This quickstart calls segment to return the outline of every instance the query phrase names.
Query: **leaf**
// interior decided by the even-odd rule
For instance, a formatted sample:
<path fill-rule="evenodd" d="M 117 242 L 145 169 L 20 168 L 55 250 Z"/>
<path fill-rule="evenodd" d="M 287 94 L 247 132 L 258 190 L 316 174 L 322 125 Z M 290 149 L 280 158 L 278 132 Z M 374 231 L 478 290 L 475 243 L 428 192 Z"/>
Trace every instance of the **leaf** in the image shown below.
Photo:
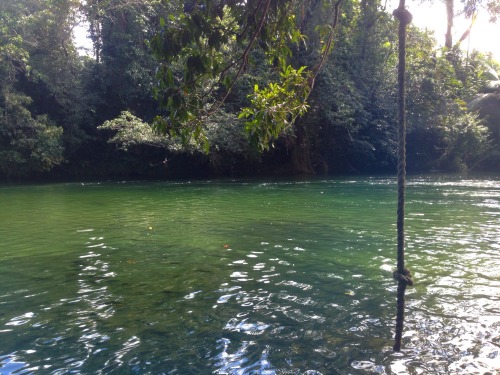
<path fill-rule="evenodd" d="M 189 44 L 190 42 L 194 40 L 194 38 L 192 34 L 189 29 L 185 29 L 182 31 L 181 38 L 182 44 L 185 45 Z"/>
<path fill-rule="evenodd" d="M 202 57 L 199 55 L 191 55 L 187 60 L 186 67 L 190 73 L 204 73 L 206 70 L 203 61 Z"/>
<path fill-rule="evenodd" d="M 191 18 L 195 26 L 201 31 L 203 30 L 204 21 L 202 17 L 198 14 L 196 13 L 194 13 Z"/>
<path fill-rule="evenodd" d="M 174 78 L 172 69 L 170 68 L 168 68 L 167 71 L 167 76 L 166 74 L 167 80 L 167 84 L 171 87 L 173 87 L 175 82 L 174 83 Z"/>
<path fill-rule="evenodd" d="M 223 80 L 223 83 L 227 90 L 228 89 L 229 89 L 232 83 L 232 81 L 229 75 L 226 75 Z"/>
<path fill-rule="evenodd" d="M 183 103 L 182 97 L 178 94 L 176 94 L 171 97 L 172 99 L 172 107 L 177 109 L 181 107 Z"/>
<path fill-rule="evenodd" d="M 216 30 L 215 31 L 211 33 L 208 39 L 208 46 L 211 48 L 218 49 L 221 45 L 222 40 L 220 31 Z"/>

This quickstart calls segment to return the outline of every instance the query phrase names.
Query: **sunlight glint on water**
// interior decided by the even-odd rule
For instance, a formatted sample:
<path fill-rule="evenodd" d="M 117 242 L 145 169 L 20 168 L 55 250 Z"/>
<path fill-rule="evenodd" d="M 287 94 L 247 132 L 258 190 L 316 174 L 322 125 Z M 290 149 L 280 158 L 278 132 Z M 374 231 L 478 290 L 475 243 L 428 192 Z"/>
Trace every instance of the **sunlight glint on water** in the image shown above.
<path fill-rule="evenodd" d="M 257 374 L 363 374 L 367 373 L 390 374 L 477 374 L 500 372 L 500 261 L 500 182 L 496 179 L 453 179 L 425 178 L 409 180 L 407 202 L 407 258 L 418 284 L 407 291 L 407 311 L 403 353 L 391 352 L 396 284 L 390 279 L 395 260 L 395 228 L 396 188 L 394 179 L 361 178 L 348 180 L 273 182 L 122 183 L 0 187 L 0 373 L 80 373 Z"/>

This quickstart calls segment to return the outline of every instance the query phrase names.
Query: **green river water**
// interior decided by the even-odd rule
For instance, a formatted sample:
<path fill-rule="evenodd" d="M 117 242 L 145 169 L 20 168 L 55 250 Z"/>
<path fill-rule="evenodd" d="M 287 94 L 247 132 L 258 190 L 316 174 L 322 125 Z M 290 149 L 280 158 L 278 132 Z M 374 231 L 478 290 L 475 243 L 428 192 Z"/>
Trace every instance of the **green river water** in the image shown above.
<path fill-rule="evenodd" d="M 396 181 L 392 178 L 358 178 L 299 181 L 231 181 L 86 183 L 19 186 L 0 185 L 0 374 L 382 374 L 500 374 L 500 177 L 460 178 L 433 176 L 409 178 L 407 197 L 407 264 L 415 275 L 416 287 L 407 289 L 407 308 L 403 352 L 392 352 L 397 287 L 391 276 L 395 264 L 396 240 Z"/>

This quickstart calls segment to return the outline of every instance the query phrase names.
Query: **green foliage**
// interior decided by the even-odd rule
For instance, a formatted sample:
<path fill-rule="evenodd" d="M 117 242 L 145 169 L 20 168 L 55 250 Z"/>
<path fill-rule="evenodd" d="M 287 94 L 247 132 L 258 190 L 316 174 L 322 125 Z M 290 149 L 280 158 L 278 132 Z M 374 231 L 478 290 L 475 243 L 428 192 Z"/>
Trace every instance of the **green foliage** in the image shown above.
<path fill-rule="evenodd" d="M 21 36 L 17 35 L 11 35 L 9 32 L 8 26 L 4 26 L 0 28 L 0 73 L 4 86 L 7 82 L 12 83 L 15 78 L 16 71 L 19 69 L 26 69 L 28 64 L 28 52 L 23 47 L 23 40 Z"/>
<path fill-rule="evenodd" d="M 333 54 L 317 77 L 315 88 L 312 92 L 310 100 L 311 109 L 300 122 L 307 129 L 308 141 L 313 159 L 311 163 L 334 172 L 361 172 L 377 170 L 389 171 L 395 164 L 395 102 L 396 75 L 394 59 L 397 55 L 395 50 L 394 41 L 396 37 L 393 20 L 374 3 L 365 2 L 365 9 L 355 2 L 346 4 L 343 8 L 346 17 L 341 20 Z"/>
<path fill-rule="evenodd" d="M 106 121 L 97 128 L 100 130 L 107 130 L 116 131 L 115 135 L 108 140 L 109 143 L 117 144 L 120 149 L 127 151 L 130 146 L 143 144 L 156 147 L 168 147 L 167 139 L 163 136 L 156 135 L 151 126 L 132 114 L 128 111 L 123 111 L 120 116 L 114 119 Z"/>
<path fill-rule="evenodd" d="M 190 153 L 201 153 L 206 151 L 193 141 L 189 144 L 182 144 L 178 139 L 159 134 L 150 125 L 128 111 L 124 111 L 116 118 L 105 122 L 97 128 L 102 131 L 111 131 L 116 132 L 107 142 L 115 144 L 121 149 L 126 151 L 135 146 L 144 145 L 161 148 L 173 153 L 189 152 Z M 250 149 L 248 141 L 244 134 L 244 125 L 236 116 L 219 110 L 211 119 L 204 124 L 203 129 L 204 133 L 212 146 L 211 151 L 214 154 L 224 153 L 226 154 L 241 155 L 250 154 Z"/>
<path fill-rule="evenodd" d="M 144 1 L 124 0 L 89 0 L 83 3 L 76 0 L 2 0 L 0 8 L 0 176 L 27 175 L 49 171 L 59 164 L 58 173 L 72 173 L 75 168 L 82 173 L 106 164 L 106 170 L 125 170 L 131 165 L 150 165 L 139 159 L 182 153 L 190 160 L 210 161 L 213 168 L 221 173 L 237 173 L 236 169 L 253 168 L 258 161 L 271 164 L 258 169 L 274 170 L 273 165 L 288 171 L 374 172 L 394 170 L 396 143 L 397 23 L 385 10 L 381 1 L 342 0 L 342 13 L 335 17 L 337 1 L 307 0 Z M 411 26 L 408 34 L 407 103 L 408 141 L 408 164 L 410 170 L 448 169 L 461 170 L 489 162 L 487 156 L 498 148 L 498 128 L 489 115 L 488 131 L 468 107 L 477 109 L 473 103 L 495 108 L 498 66 L 487 56 L 474 52 L 466 56 L 457 48 L 439 52 L 433 37 Z M 85 17 L 94 46 L 94 57 L 79 57 L 73 43 L 72 32 L 79 14 Z M 124 157 L 114 146 L 131 152 Z M 490 93 L 487 104 L 479 93 Z M 467 2 L 471 5 L 486 5 L 490 2 Z"/>
<path fill-rule="evenodd" d="M 491 148 L 488 129 L 482 123 L 475 114 L 465 113 L 459 116 L 446 116 L 444 119 L 443 137 L 445 146 L 441 157 L 438 162 L 440 167 L 447 170 L 457 171 L 461 172 L 473 167 L 484 157 Z"/>
<path fill-rule="evenodd" d="M 103 87 L 104 99 L 108 106 L 107 110 L 116 112 L 115 115 L 125 108 L 130 108 L 138 112 L 146 112 L 144 107 L 151 106 L 152 101 L 151 87 L 155 66 L 152 55 L 148 49 L 146 42 L 158 29 L 157 18 L 162 12 L 160 0 L 150 0 L 141 2 L 116 0 L 106 1 L 88 0 L 82 8 L 90 25 L 89 33 L 93 42 L 96 61 L 100 83 Z M 151 112 L 147 115 L 152 117 Z"/>
<path fill-rule="evenodd" d="M 42 2 L 29 0 L 16 1 L 6 0 L 0 4 L 2 16 L 0 20 L 0 109 L 3 115 L 0 121 L 0 142 L 3 146 L 0 155 L 0 170 L 4 175 L 19 176 L 48 171 L 64 160 L 63 128 L 69 130 L 77 127 L 75 114 L 79 111 L 73 105 L 77 99 L 78 91 L 74 89 L 75 73 L 79 64 L 75 49 L 72 43 L 72 28 L 75 21 L 75 11 L 79 3 L 71 0 L 63 1 L 46 0 Z"/>
<path fill-rule="evenodd" d="M 463 170 L 473 167 L 489 153 L 490 147 L 489 135 L 488 131 L 474 114 L 469 113 L 467 105 L 487 83 L 489 62 L 485 56 L 478 53 L 472 53 L 467 60 L 457 49 L 443 53 L 430 49 L 435 44 L 424 33 L 414 30 L 411 35 L 412 44 L 409 53 L 408 101 L 407 105 L 409 130 L 408 135 L 409 166 L 413 169 L 424 169 Z"/>
<path fill-rule="evenodd" d="M 254 93 L 250 95 L 251 106 L 243 108 L 239 117 L 247 119 L 245 129 L 250 136 L 251 141 L 255 144 L 262 150 L 267 150 L 274 140 L 291 129 L 297 117 L 303 115 L 306 111 L 308 107 L 306 100 L 309 95 L 310 89 L 308 82 L 308 76 L 305 71 L 305 66 L 297 70 L 289 65 L 280 73 L 281 82 L 277 83 L 272 82 L 265 88 L 261 90 L 257 84 L 254 87 Z"/>
<path fill-rule="evenodd" d="M 204 131 L 211 146 L 210 153 L 213 154 L 238 155 L 251 158 L 253 155 L 252 148 L 245 133 L 245 124 L 234 114 L 219 110 L 204 124 Z"/>
<path fill-rule="evenodd" d="M 32 101 L 28 97 L 17 94 L 4 92 L 4 109 L 3 114 L 0 118 L 0 172 L 8 176 L 24 176 L 34 173 L 48 171 L 63 161 L 62 129 L 51 124 L 46 116 L 38 116 L 34 119 L 26 107 Z"/>
<path fill-rule="evenodd" d="M 462 0 L 463 6 L 463 12 L 466 17 L 470 18 L 479 11 L 480 11 L 482 7 L 485 11 L 486 10 L 490 17 L 490 22 L 496 22 L 500 13 L 500 3 L 496 0 Z"/>
<path fill-rule="evenodd" d="M 295 70 L 288 62 L 292 55 L 291 46 L 304 40 L 294 15 L 297 4 L 292 1 L 267 1 L 261 2 L 250 1 L 245 3 L 237 1 L 216 2 L 210 1 L 198 1 L 162 20 L 163 31 L 151 39 L 150 45 L 161 64 L 157 72 L 157 85 L 154 92 L 161 105 L 167 112 L 167 116 L 157 117 L 154 125 L 158 131 L 181 138 L 187 144 L 191 138 L 208 148 L 208 142 L 203 129 L 203 122 L 215 113 L 226 100 L 237 79 L 252 65 L 252 50 L 259 48 L 266 54 L 266 60 L 258 62 L 268 64 L 269 68 L 277 71 L 281 82 L 271 83 L 263 90 L 256 90 L 250 103 L 257 107 L 245 110 L 242 116 L 254 118 L 247 127 L 253 138 L 263 136 L 257 143 L 264 149 L 269 141 L 286 128 L 307 107 L 297 102 L 307 98 L 309 87 L 303 68 Z M 257 130 L 261 119 L 269 119 L 265 129 Z M 266 104 L 274 107 L 265 109 Z"/>

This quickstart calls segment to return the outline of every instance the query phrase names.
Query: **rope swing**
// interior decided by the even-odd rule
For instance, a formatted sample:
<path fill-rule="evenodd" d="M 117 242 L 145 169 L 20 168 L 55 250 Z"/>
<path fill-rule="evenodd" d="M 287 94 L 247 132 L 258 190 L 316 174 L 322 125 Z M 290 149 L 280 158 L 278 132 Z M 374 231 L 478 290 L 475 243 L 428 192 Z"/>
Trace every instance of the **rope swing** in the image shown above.
<path fill-rule="evenodd" d="M 401 348 L 401 342 L 404 325 L 405 303 L 405 291 L 407 286 L 412 286 L 413 282 L 410 271 L 405 267 L 404 254 L 405 241 L 404 236 L 404 219 L 406 179 L 406 129 L 405 106 L 405 75 L 406 53 L 406 26 L 412 22 L 412 15 L 405 7 L 405 0 L 400 0 L 398 8 L 393 11 L 393 16 L 399 20 L 398 38 L 399 42 L 398 89 L 398 169 L 397 174 L 398 192 L 397 221 L 397 268 L 393 275 L 398 284 L 397 293 L 397 310 L 395 340 L 393 350 L 399 352 Z"/>

